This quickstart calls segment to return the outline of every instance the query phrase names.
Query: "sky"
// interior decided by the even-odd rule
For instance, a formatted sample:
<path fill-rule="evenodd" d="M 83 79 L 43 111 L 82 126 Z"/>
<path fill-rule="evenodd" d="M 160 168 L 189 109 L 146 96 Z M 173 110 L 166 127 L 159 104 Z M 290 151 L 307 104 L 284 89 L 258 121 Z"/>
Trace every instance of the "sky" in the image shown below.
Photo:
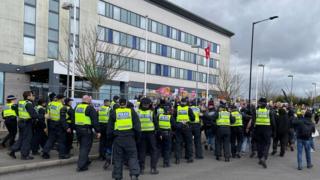
<path fill-rule="evenodd" d="M 306 96 L 306 91 L 314 91 L 314 85 L 311 84 L 316 81 L 320 94 L 320 0 L 169 0 L 172 2 L 206 19 L 235 33 L 231 40 L 231 46 L 230 69 L 239 71 L 243 76 L 244 82 L 243 86 L 248 88 L 249 74 L 251 37 L 252 22 L 264 19 L 273 16 L 279 16 L 279 18 L 261 23 L 255 26 L 254 48 L 253 61 L 253 73 L 252 86 L 255 87 L 257 73 L 262 74 L 262 68 L 257 67 L 258 64 L 265 64 L 265 80 L 272 83 L 276 92 L 280 93 L 281 89 L 288 91 L 290 90 L 291 78 L 288 77 L 289 73 L 293 75 L 293 94 L 300 96 Z"/>

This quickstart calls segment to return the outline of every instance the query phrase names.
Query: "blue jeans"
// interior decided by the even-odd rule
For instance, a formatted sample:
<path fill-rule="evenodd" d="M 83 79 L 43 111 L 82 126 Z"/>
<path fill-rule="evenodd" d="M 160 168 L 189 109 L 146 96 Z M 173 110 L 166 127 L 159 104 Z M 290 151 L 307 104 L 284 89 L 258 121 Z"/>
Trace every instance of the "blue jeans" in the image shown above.
<path fill-rule="evenodd" d="M 314 139 L 313 136 L 310 140 L 310 147 L 314 150 L 315 150 L 314 141 Z"/>
<path fill-rule="evenodd" d="M 311 157 L 310 148 L 311 148 L 310 144 L 311 140 L 307 140 L 297 139 L 297 156 L 298 164 L 298 168 L 302 168 L 302 159 L 303 147 L 305 150 L 307 165 L 307 166 L 311 166 Z"/>

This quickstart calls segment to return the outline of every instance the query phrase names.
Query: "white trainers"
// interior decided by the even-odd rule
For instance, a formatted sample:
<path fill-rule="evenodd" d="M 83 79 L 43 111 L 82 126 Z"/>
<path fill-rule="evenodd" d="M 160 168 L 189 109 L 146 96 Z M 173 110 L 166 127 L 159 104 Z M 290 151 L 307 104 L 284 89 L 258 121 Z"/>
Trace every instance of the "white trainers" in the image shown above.
<path fill-rule="evenodd" d="M 312 147 L 310 151 L 312 153 L 314 153 L 315 151 Z"/>

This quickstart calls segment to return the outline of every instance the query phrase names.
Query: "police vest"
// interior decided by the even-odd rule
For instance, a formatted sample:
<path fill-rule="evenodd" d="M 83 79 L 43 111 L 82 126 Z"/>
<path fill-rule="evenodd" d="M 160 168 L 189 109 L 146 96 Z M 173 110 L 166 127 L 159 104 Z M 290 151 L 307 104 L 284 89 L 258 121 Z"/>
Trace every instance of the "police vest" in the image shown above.
<path fill-rule="evenodd" d="M 101 106 L 99 110 L 99 123 L 108 123 L 109 117 L 110 107 L 106 106 Z"/>
<path fill-rule="evenodd" d="M 171 120 L 170 122 L 171 118 L 171 115 L 168 115 L 162 114 L 160 115 L 159 116 L 159 128 L 165 130 L 170 130 L 171 128 Z"/>
<path fill-rule="evenodd" d="M 38 114 L 40 109 L 44 109 L 45 111 L 45 108 L 43 106 L 39 105 L 36 107 L 36 110 Z"/>
<path fill-rule="evenodd" d="M 114 127 L 115 130 L 121 131 L 132 130 L 133 128 L 132 116 L 132 112 L 130 108 L 116 108 L 116 112 L 115 110 L 116 115 L 116 119 Z"/>
<path fill-rule="evenodd" d="M 152 120 L 152 111 L 150 110 L 144 110 L 146 111 L 139 109 L 138 112 L 139 119 L 141 124 L 141 131 L 154 131 L 155 129 L 154 124 Z"/>
<path fill-rule="evenodd" d="M 69 114 L 70 107 L 69 106 L 65 106 L 67 110 L 66 115 L 66 122 L 69 124 L 73 123 L 72 122 L 71 118 Z"/>
<path fill-rule="evenodd" d="M 191 106 L 191 108 L 195 117 L 195 121 L 193 122 L 190 123 L 200 123 L 200 108 L 196 106 Z"/>
<path fill-rule="evenodd" d="M 87 104 L 78 104 L 75 110 L 75 124 L 81 126 L 87 125 L 91 125 L 91 121 L 90 117 L 85 114 L 86 110 L 89 105 Z"/>
<path fill-rule="evenodd" d="M 177 116 L 176 121 L 179 122 L 189 122 L 189 117 L 188 110 L 189 112 L 189 107 L 187 106 L 181 107 L 183 106 L 178 106 L 177 109 Z"/>
<path fill-rule="evenodd" d="M 23 119 L 26 120 L 31 119 L 31 117 L 29 113 L 28 111 L 27 113 L 26 107 L 27 103 L 30 103 L 25 100 L 22 100 L 18 102 L 18 109 L 19 119 Z"/>
<path fill-rule="evenodd" d="M 112 101 L 110 105 L 110 108 L 113 109 L 115 104 L 117 103 L 114 101 Z"/>
<path fill-rule="evenodd" d="M 256 123 L 254 124 L 259 125 L 270 126 L 271 124 L 269 114 L 269 110 L 265 108 L 259 108 L 256 112 Z"/>
<path fill-rule="evenodd" d="M 49 111 L 50 119 L 53 121 L 60 121 L 60 112 L 63 107 L 63 104 L 61 102 L 55 101 L 53 103 L 52 101 L 49 107 Z"/>
<path fill-rule="evenodd" d="M 242 115 L 237 111 L 233 111 L 235 112 L 231 112 L 232 116 L 235 117 L 235 123 L 233 124 L 230 125 L 234 127 L 237 126 L 243 126 Z"/>
<path fill-rule="evenodd" d="M 164 114 L 164 109 L 162 108 L 158 108 L 157 111 L 157 116 L 160 116 L 158 115 Z"/>
<path fill-rule="evenodd" d="M 227 111 L 220 111 L 219 113 L 219 117 L 217 121 L 217 126 L 230 126 L 230 113 Z"/>
<path fill-rule="evenodd" d="M 3 117 L 6 118 L 11 116 L 16 117 L 17 115 L 15 111 L 15 110 L 12 109 L 12 106 L 15 104 L 11 103 L 6 104 L 3 108 Z"/>

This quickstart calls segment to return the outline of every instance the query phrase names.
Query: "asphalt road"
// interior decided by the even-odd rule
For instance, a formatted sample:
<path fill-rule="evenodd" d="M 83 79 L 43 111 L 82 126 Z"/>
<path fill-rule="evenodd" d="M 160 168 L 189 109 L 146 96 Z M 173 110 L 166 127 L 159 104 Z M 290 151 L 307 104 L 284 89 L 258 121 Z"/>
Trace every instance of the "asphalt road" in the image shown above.
<path fill-rule="evenodd" d="M 288 152 L 284 158 L 277 156 L 271 156 L 268 162 L 268 169 L 264 169 L 257 164 L 257 159 L 251 159 L 247 157 L 239 159 L 234 159 L 229 163 L 221 161 L 219 162 L 214 159 L 212 153 L 208 152 L 205 153 L 205 159 L 201 160 L 196 160 L 194 163 L 190 164 L 183 162 L 179 165 L 172 164 L 171 168 L 162 169 L 162 159 L 159 163 L 159 167 L 160 175 L 151 175 L 147 174 L 139 177 L 142 180 L 200 180 L 211 180 L 215 179 L 222 180 L 320 180 L 320 153 L 318 152 L 312 153 L 314 168 L 310 169 L 305 168 L 301 171 L 296 170 L 296 151 L 294 152 Z M 102 170 L 103 162 L 98 161 L 94 161 L 90 167 L 89 171 L 79 173 L 75 171 L 76 165 L 70 165 L 30 171 L 21 172 L 13 174 L 9 174 L 0 176 L 0 180 L 87 180 L 91 179 L 98 180 L 111 180 L 111 170 Z M 129 179 L 128 170 L 124 170 L 124 179 Z"/>

